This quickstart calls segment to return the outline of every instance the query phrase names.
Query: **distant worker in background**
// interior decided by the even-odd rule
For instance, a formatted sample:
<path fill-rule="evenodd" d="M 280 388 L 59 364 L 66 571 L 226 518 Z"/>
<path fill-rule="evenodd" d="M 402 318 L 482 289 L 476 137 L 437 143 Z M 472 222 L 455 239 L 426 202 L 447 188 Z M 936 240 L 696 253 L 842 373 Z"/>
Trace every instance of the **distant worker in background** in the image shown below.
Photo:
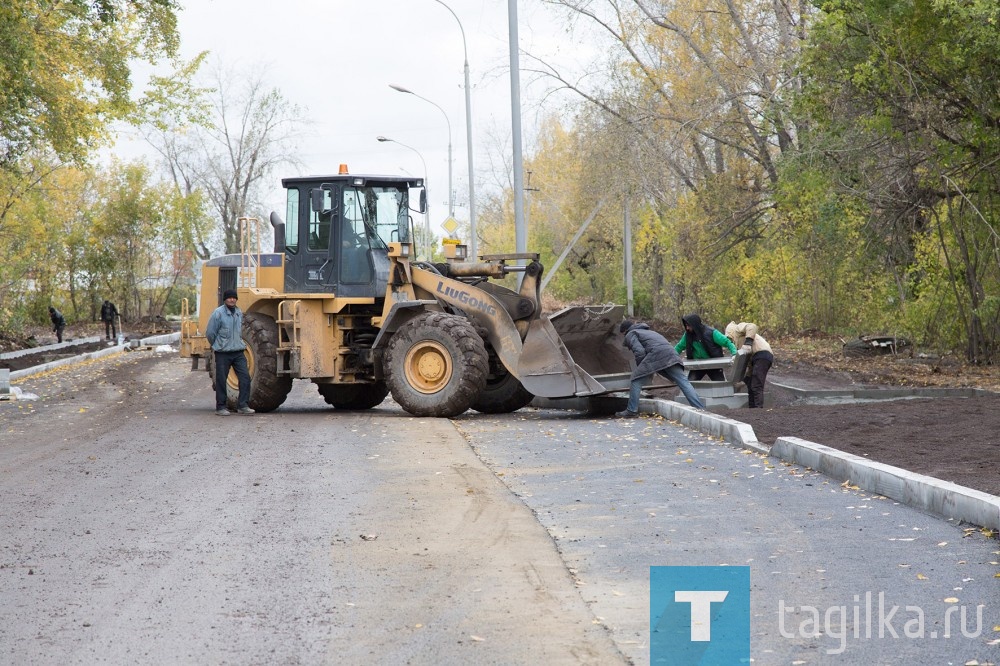
<path fill-rule="evenodd" d="M 688 359 L 697 360 L 724 357 L 723 348 L 728 348 L 733 355 L 737 354 L 737 349 L 732 341 L 719 331 L 702 323 L 699 314 L 690 314 L 682 317 L 685 332 L 673 349 L 679 354 L 686 350 Z M 725 381 L 725 376 L 722 369 L 714 369 L 690 370 L 688 380 L 698 380 L 707 375 L 710 380 L 717 381 Z"/>
<path fill-rule="evenodd" d="M 616 413 L 617 418 L 630 418 L 638 416 L 639 399 L 642 386 L 650 375 L 656 373 L 675 382 L 691 406 L 704 411 L 704 405 L 684 374 L 684 369 L 682 359 L 664 336 L 654 331 L 646 324 L 626 319 L 620 325 L 620 332 L 625 334 L 624 346 L 631 350 L 635 358 L 637 365 L 631 376 L 629 396 L 626 410 Z"/>
<path fill-rule="evenodd" d="M 57 341 L 62 344 L 63 341 L 63 333 L 66 323 L 64 316 L 58 310 L 51 306 L 49 306 L 48 310 L 51 321 L 53 325 L 53 330 L 57 335 Z"/>
<path fill-rule="evenodd" d="M 739 323 L 731 322 L 726 326 L 725 335 L 733 342 L 740 345 L 739 354 L 744 355 L 749 353 L 750 357 L 743 380 L 748 389 L 749 403 L 749 408 L 764 408 L 764 387 L 767 374 L 773 363 L 773 354 L 770 346 L 764 338 L 758 332 L 758 328 L 754 323 L 744 322 Z"/>
<path fill-rule="evenodd" d="M 241 335 L 242 331 L 243 313 L 237 306 L 238 295 L 235 290 L 225 290 L 223 297 L 224 303 L 213 311 L 206 326 L 205 335 L 213 350 L 214 360 L 216 399 L 216 414 L 222 416 L 230 415 L 227 406 L 227 381 L 230 368 L 235 372 L 238 379 L 238 391 L 237 414 L 251 414 L 255 412 L 248 405 L 251 381 L 246 358 L 244 354 L 245 346 Z"/>
<path fill-rule="evenodd" d="M 117 321 L 119 314 L 116 305 L 108 300 L 104 300 L 101 309 L 101 320 L 105 323 L 106 340 L 117 339 Z"/>

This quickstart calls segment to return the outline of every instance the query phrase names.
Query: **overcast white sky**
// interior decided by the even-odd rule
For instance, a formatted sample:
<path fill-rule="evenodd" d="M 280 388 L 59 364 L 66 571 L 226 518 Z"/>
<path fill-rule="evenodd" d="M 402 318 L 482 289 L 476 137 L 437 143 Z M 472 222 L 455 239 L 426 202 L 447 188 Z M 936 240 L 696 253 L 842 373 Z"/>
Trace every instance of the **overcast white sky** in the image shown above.
<path fill-rule="evenodd" d="M 183 56 L 187 59 L 206 49 L 227 65 L 246 69 L 262 63 L 268 65 L 268 80 L 291 102 L 305 108 L 312 123 L 298 143 L 305 174 L 330 173 L 346 162 L 353 173 L 424 174 L 420 158 L 415 152 L 395 143 L 377 143 L 376 136 L 387 136 L 418 151 L 426 161 L 432 225 L 436 230 L 447 214 L 447 167 L 448 127 L 441 111 L 419 98 L 389 89 L 390 82 L 403 86 L 441 106 L 450 121 L 456 218 L 467 219 L 468 181 L 462 38 L 456 18 L 435 0 L 188 0 L 179 17 Z M 507 0 L 444 0 L 462 22 L 466 37 L 472 84 L 473 143 L 478 180 L 489 182 L 490 154 L 498 155 L 497 137 L 507 142 L 506 161 L 510 162 L 510 92 Z M 564 22 L 535 0 L 519 0 L 518 15 L 521 48 L 548 58 L 585 62 L 593 51 L 566 32 Z M 541 118 L 537 101 L 544 89 L 522 74 L 522 123 L 526 143 L 534 133 Z M 280 178 L 294 173 L 276 174 L 272 208 L 284 209 Z M 522 57 L 522 68 L 530 63 Z"/>

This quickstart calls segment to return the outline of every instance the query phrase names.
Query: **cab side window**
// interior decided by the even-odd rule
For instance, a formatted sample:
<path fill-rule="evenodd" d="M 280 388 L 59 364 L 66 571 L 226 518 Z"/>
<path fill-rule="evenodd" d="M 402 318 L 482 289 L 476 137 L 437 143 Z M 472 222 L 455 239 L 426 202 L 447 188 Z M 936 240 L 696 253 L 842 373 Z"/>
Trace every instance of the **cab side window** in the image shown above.
<path fill-rule="evenodd" d="M 299 206 L 300 198 L 298 188 L 292 188 L 287 191 L 287 197 L 285 221 L 285 251 L 290 254 L 296 254 L 298 250 L 299 226 Z"/>
<path fill-rule="evenodd" d="M 310 210 L 308 241 L 308 249 L 311 251 L 324 251 L 329 249 L 330 245 L 331 225 L 333 213 L 330 200 L 331 196 L 330 190 L 323 190 L 324 202 L 322 211 Z"/>

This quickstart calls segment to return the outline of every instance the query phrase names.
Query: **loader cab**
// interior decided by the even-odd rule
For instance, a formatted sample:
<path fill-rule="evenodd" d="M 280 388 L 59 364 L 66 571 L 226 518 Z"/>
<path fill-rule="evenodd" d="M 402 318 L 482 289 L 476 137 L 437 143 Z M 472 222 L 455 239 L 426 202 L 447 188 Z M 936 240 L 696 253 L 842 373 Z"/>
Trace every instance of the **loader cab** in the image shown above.
<path fill-rule="evenodd" d="M 412 242 L 411 210 L 424 211 L 423 179 L 340 174 L 336 176 L 282 179 L 286 192 L 286 222 L 284 231 L 285 289 L 287 293 L 328 293 L 343 297 L 380 297 L 385 295 L 389 267 L 388 242 Z M 411 209 L 411 188 L 421 188 L 416 200 L 417 208 Z"/>

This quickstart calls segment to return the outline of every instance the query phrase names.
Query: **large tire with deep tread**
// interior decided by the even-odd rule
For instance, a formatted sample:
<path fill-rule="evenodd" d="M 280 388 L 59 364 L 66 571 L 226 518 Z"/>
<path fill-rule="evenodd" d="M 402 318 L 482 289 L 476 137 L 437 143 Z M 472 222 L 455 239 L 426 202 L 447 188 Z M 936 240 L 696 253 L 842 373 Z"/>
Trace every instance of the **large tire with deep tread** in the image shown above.
<path fill-rule="evenodd" d="M 277 353 L 278 327 L 273 318 L 258 313 L 249 313 L 244 315 L 241 336 L 246 346 L 245 353 L 251 380 L 249 407 L 258 412 L 269 412 L 278 408 L 285 400 L 292 387 L 292 378 L 286 375 L 277 375 Z M 227 381 L 227 407 L 232 410 L 237 409 L 238 397 L 238 382 L 234 372 L 230 371 Z M 213 360 L 208 365 L 213 388 L 215 383 L 214 353 Z"/>
<path fill-rule="evenodd" d="M 535 396 L 526 390 L 518 379 L 508 371 L 489 343 L 484 340 L 489 356 L 489 371 L 485 387 L 471 408 L 482 413 L 495 414 L 510 413 L 528 405 Z M 481 337 L 485 337 L 484 330 L 480 330 Z"/>
<path fill-rule="evenodd" d="M 409 413 L 419 416 L 452 417 L 466 411 L 477 399 L 485 386 L 488 372 L 488 355 L 482 340 L 470 322 L 462 317 L 440 313 L 425 313 L 414 318 L 401 327 L 389 342 L 385 357 L 386 382 L 395 401 Z"/>
<path fill-rule="evenodd" d="M 390 391 L 385 382 L 380 381 L 373 384 L 318 384 L 318 389 L 325 401 L 336 409 L 347 410 L 367 410 L 381 404 Z"/>

